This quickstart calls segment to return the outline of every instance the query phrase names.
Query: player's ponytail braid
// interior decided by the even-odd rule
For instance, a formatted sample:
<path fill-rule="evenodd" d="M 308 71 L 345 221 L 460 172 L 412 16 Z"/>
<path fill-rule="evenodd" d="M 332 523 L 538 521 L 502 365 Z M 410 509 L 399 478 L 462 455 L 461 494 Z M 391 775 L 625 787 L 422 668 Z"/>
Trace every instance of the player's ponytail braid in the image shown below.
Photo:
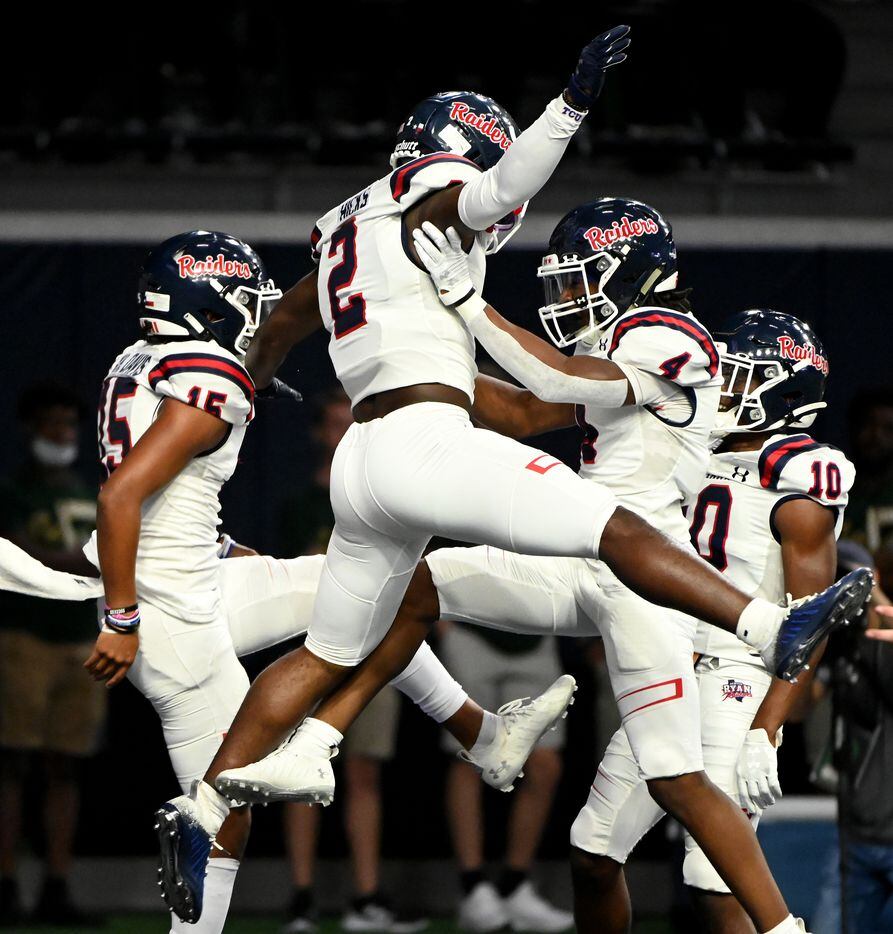
<path fill-rule="evenodd" d="M 666 308 L 673 311 L 688 314 L 692 314 L 692 309 L 691 298 L 692 288 L 688 288 L 668 290 L 659 292 L 652 292 L 650 298 L 655 306 Z"/>

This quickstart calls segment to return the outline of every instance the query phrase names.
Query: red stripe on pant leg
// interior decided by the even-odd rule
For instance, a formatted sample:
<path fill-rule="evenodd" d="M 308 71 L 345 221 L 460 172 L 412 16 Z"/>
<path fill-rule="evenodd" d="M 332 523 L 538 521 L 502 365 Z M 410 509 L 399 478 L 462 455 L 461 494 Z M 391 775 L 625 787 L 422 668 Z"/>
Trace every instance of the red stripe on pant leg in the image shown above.
<path fill-rule="evenodd" d="M 636 712 L 659 704 L 679 699 L 683 696 L 683 685 L 682 678 L 679 677 L 643 687 L 626 693 L 617 698 L 618 705 L 625 699 L 634 695 L 639 694 L 645 691 L 654 690 L 663 687 L 672 686 L 673 690 L 672 694 L 641 705 L 627 712 L 622 714 L 622 720 Z"/>

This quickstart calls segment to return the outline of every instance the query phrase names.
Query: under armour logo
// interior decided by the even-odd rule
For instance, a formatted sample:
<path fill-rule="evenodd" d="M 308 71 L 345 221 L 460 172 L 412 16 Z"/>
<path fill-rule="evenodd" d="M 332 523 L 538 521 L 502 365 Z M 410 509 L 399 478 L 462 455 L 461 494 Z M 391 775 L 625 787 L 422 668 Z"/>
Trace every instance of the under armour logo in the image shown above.
<path fill-rule="evenodd" d="M 749 470 L 739 466 L 735 466 L 732 475 L 732 480 L 737 480 L 741 482 L 745 482 L 750 472 Z"/>
<path fill-rule="evenodd" d="M 606 352 L 608 348 L 608 342 L 607 338 L 601 338 L 598 343 L 598 350 L 601 352 Z"/>

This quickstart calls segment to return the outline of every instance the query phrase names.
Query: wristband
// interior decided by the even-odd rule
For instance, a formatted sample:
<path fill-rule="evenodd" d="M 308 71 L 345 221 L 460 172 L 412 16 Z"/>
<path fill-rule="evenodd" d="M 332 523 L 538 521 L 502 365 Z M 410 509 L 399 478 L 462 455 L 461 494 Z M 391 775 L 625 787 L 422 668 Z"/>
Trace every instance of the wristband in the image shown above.
<path fill-rule="evenodd" d="M 564 106 L 562 107 L 560 112 L 562 116 L 568 117 L 577 124 L 581 123 L 588 113 L 588 108 L 580 107 L 573 97 L 572 89 L 569 87 L 562 92 L 560 99 Z"/>
<path fill-rule="evenodd" d="M 470 294 L 466 294 L 463 298 L 450 307 L 456 311 L 466 324 L 470 326 L 480 315 L 484 314 L 488 303 L 480 297 L 473 289 Z"/>
<path fill-rule="evenodd" d="M 121 634 L 128 634 L 136 632 L 139 628 L 141 620 L 139 606 L 136 604 L 130 607 L 119 609 L 106 608 L 101 628 L 106 627 L 114 632 Z"/>
<path fill-rule="evenodd" d="M 115 629 L 110 626 L 103 620 L 99 625 L 99 632 L 109 634 L 132 634 L 136 633 L 136 630 L 129 630 L 125 632 L 118 629 Z"/>
<path fill-rule="evenodd" d="M 232 537 L 225 533 L 222 533 L 218 540 L 218 551 L 217 549 L 218 558 L 225 559 L 229 557 L 237 543 Z"/>

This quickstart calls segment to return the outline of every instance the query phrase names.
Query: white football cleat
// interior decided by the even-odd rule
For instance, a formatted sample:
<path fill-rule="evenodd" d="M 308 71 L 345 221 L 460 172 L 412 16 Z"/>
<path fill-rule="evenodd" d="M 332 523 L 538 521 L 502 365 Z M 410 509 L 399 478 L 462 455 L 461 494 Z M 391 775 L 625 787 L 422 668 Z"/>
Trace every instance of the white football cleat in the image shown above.
<path fill-rule="evenodd" d="M 574 920 L 573 915 L 554 906 L 539 894 L 530 881 L 526 880 L 510 895 L 502 900 L 509 917 L 509 922 L 513 931 L 522 932 L 561 932 L 573 929 Z"/>
<path fill-rule="evenodd" d="M 482 880 L 461 901 L 458 914 L 458 925 L 461 930 L 484 934 L 501 930 L 509 923 L 509 917 L 502 900 L 493 884 Z"/>
<path fill-rule="evenodd" d="M 338 747 L 332 747 L 327 755 L 307 755 L 296 741 L 299 731 L 295 731 L 288 740 L 272 753 L 256 762 L 243 767 L 225 770 L 218 775 L 215 782 L 216 789 L 225 796 L 250 804 L 265 804 L 281 801 L 329 806 L 334 798 L 335 780 L 331 761 L 338 753 Z"/>
<path fill-rule="evenodd" d="M 499 708 L 497 734 L 495 738 L 483 752 L 477 752 L 473 758 L 466 750 L 459 750 L 458 757 L 480 770 L 483 781 L 492 787 L 505 792 L 513 790 L 515 779 L 522 776 L 524 764 L 541 737 L 556 726 L 557 722 L 566 716 L 568 707 L 573 703 L 573 696 L 577 688 L 574 678 L 563 674 L 545 691 L 535 699 L 524 698 L 511 701 Z"/>

